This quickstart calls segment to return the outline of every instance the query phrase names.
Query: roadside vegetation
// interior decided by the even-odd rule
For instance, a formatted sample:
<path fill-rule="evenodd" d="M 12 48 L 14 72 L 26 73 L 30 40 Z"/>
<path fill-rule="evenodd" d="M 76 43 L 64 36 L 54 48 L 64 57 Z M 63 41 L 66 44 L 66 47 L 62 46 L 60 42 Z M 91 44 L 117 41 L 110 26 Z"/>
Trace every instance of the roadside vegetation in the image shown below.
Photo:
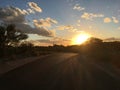
<path fill-rule="evenodd" d="M 93 61 L 93 62 L 102 63 L 110 63 L 114 66 L 120 69 L 120 43 L 119 41 L 109 42 L 104 42 L 100 39 L 96 38 L 93 38 L 93 37 L 86 41 L 87 42 L 81 45 L 76 45 L 68 46 L 58 45 L 54 44 L 53 46 L 35 46 L 31 43 L 25 40 L 28 38 L 28 35 L 15 28 L 15 25 L 11 24 L 7 25 L 5 24 L 1 24 L 0 27 L 0 62 L 2 62 L 12 60 L 16 60 L 18 58 L 24 58 L 28 57 L 44 55 L 53 53 L 64 52 L 72 52 L 77 53 L 83 55 L 88 58 L 90 62 Z"/>

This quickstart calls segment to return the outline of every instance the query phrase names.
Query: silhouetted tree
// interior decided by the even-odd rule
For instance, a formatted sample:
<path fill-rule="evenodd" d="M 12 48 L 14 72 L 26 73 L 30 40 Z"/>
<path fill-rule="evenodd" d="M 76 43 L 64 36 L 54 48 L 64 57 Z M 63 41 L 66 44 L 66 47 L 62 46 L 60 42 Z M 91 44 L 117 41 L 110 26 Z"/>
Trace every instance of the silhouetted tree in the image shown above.
<path fill-rule="evenodd" d="M 92 43 L 96 44 L 99 44 L 103 42 L 103 40 L 98 38 L 92 37 L 88 39 L 86 43 L 94 44 Z"/>
<path fill-rule="evenodd" d="M 24 33 L 19 30 L 16 29 L 14 24 L 7 24 L 9 25 L 5 24 L 1 24 L 0 27 L 0 56 L 5 56 L 6 52 L 9 52 L 6 50 L 7 46 L 14 46 L 18 44 L 21 40 L 24 40 L 28 38 L 27 34 Z"/>
<path fill-rule="evenodd" d="M 14 24 L 5 25 L 4 23 L 4 25 L 0 25 L 0 47 L 3 48 L 5 46 L 10 45 L 14 45 L 22 40 L 27 39 L 28 38 L 27 34 L 24 33 L 19 30 L 16 29 Z"/>

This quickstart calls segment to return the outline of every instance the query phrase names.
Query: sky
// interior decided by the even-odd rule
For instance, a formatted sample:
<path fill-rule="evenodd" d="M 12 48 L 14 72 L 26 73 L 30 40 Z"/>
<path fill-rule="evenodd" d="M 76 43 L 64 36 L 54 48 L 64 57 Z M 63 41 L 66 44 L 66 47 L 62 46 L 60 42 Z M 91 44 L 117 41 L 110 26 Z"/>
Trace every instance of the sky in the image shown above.
<path fill-rule="evenodd" d="M 21 30 L 29 35 L 29 36 L 28 40 L 36 44 L 37 45 L 48 45 L 57 44 L 70 45 L 71 43 L 72 38 L 73 38 L 78 35 L 84 33 L 90 34 L 91 36 L 103 39 L 116 39 L 120 38 L 120 0 L 0 0 L 0 22 L 10 23 L 14 23 L 16 26 L 16 28 Z"/>

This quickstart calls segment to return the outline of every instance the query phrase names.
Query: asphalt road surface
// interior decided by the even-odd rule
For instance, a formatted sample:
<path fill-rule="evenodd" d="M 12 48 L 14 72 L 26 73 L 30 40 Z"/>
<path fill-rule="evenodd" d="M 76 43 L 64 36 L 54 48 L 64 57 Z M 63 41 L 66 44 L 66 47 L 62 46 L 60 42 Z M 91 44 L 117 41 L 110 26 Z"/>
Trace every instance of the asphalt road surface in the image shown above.
<path fill-rule="evenodd" d="M 76 53 L 60 53 L 56 54 L 52 54 L 48 56 L 41 58 L 38 60 L 31 63 L 29 63 L 21 67 L 15 69 L 5 74 L 0 77 L 0 90 L 120 90 L 120 77 L 117 71 L 116 71 L 109 65 L 102 65 L 90 62 L 85 56 L 74 54 Z"/>

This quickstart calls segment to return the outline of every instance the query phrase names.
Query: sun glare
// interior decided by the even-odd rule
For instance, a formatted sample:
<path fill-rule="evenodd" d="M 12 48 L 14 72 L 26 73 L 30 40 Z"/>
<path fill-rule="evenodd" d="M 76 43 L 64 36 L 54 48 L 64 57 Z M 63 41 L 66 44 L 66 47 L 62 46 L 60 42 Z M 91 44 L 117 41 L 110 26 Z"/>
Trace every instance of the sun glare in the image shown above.
<path fill-rule="evenodd" d="M 88 40 L 91 36 L 92 35 L 86 34 L 81 34 L 79 35 L 74 38 L 73 37 L 72 44 L 81 44 Z"/>

